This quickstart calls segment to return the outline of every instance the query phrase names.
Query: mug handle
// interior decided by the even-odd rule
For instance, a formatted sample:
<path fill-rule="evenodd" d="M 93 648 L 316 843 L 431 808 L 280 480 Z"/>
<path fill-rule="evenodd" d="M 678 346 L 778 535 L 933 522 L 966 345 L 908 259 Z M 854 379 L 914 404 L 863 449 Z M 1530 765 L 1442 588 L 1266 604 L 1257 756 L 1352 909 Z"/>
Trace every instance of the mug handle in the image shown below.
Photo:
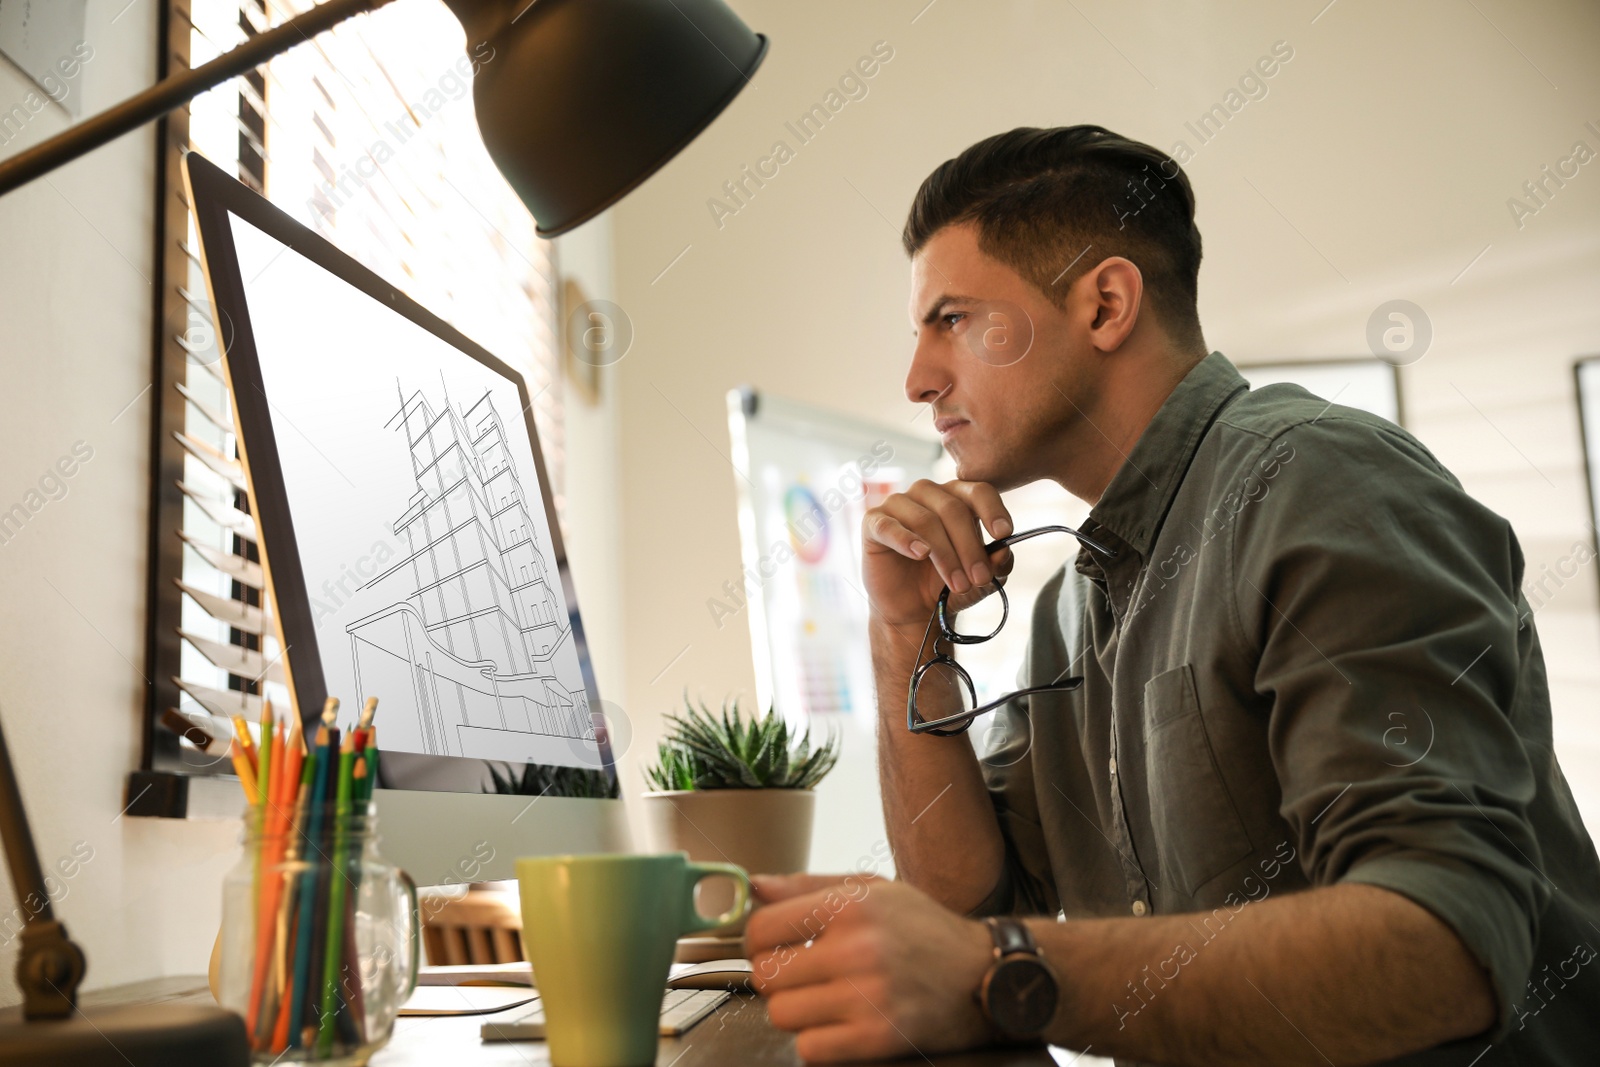
<path fill-rule="evenodd" d="M 410 928 L 410 961 L 409 974 L 402 1003 L 413 994 L 417 986 L 422 949 L 420 927 L 420 911 L 417 887 L 407 872 L 399 868 L 395 868 L 395 872 L 409 900 Z"/>
<path fill-rule="evenodd" d="M 748 874 L 739 866 L 727 863 L 707 862 L 703 863 L 686 863 L 685 868 L 689 878 L 685 933 L 695 933 L 723 926 L 743 918 L 749 911 L 751 889 Z M 722 915 L 708 918 L 699 914 L 695 907 L 693 889 L 703 879 L 712 876 L 727 876 L 735 881 L 735 901 L 730 910 Z"/>

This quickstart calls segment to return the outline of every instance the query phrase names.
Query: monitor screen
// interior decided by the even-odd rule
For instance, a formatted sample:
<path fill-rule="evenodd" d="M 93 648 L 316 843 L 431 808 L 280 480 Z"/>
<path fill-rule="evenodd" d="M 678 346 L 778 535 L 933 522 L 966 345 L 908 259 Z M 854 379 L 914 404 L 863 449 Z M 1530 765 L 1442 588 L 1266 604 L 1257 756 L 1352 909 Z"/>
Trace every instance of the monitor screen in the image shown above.
<path fill-rule="evenodd" d="M 384 787 L 478 790 L 491 786 L 487 764 L 589 769 L 615 782 L 575 603 L 522 377 L 239 185 L 202 222 L 202 243 L 227 346 L 227 367 L 268 576 L 281 623 L 287 671 L 303 717 L 319 712 L 322 693 L 337 696 L 347 707 L 377 696 Z"/>

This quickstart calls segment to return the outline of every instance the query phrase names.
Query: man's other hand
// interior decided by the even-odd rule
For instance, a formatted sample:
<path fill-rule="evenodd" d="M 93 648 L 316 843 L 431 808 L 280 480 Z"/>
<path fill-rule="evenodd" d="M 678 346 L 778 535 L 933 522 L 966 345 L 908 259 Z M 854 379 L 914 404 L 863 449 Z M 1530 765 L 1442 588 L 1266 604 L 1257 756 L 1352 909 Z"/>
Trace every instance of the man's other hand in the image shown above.
<path fill-rule="evenodd" d="M 1011 535 L 1014 526 L 997 490 L 987 483 L 954 481 L 942 484 L 920 479 L 905 492 L 893 494 L 866 513 L 863 523 L 863 577 L 873 612 L 883 621 L 897 627 L 926 626 L 942 588 L 948 585 L 952 592 L 951 605 L 958 610 L 982 599 L 996 577 L 1003 577 L 1011 570 L 1012 556 L 1007 547 L 990 556 L 985 551 L 984 529 L 995 539 Z"/>
<path fill-rule="evenodd" d="M 992 939 L 983 924 L 956 914 L 909 885 L 862 875 L 826 876 L 753 876 L 759 906 L 749 918 L 744 938 L 757 989 L 765 999 L 772 1024 L 797 1033 L 796 1052 L 809 1062 L 838 1062 L 960 1050 L 985 1044 L 993 1035 L 973 996 L 992 959 Z"/>

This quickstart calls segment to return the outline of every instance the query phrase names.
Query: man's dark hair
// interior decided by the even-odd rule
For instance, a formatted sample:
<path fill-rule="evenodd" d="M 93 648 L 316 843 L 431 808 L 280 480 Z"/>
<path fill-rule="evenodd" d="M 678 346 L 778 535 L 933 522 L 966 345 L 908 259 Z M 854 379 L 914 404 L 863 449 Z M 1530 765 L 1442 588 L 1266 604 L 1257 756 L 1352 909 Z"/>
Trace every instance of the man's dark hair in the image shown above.
<path fill-rule="evenodd" d="M 1140 269 L 1148 301 L 1168 335 L 1181 347 L 1198 347 L 1203 343 L 1196 305 L 1198 271 L 1202 254 L 1201 237 L 1194 223 L 1195 198 L 1189 180 L 1175 161 L 1157 149 L 1091 124 L 1048 129 L 1020 128 L 979 141 L 932 172 L 915 196 L 901 239 L 908 254 L 914 256 L 942 227 L 970 222 L 977 224 L 980 250 L 1015 270 L 1060 307 L 1072 282 L 1110 255 L 1125 257 Z"/>

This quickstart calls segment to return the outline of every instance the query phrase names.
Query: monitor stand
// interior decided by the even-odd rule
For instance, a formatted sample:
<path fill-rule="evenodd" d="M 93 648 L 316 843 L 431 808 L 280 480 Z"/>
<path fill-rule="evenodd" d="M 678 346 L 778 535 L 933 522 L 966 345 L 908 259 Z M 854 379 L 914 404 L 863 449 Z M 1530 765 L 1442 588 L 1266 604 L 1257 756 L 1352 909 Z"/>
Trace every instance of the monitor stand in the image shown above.
<path fill-rule="evenodd" d="M 419 886 L 462 884 L 515 878 L 515 859 L 537 855 L 624 853 L 633 851 L 624 805 L 622 800 L 519 795 L 378 789 L 373 792 L 377 815 L 378 851 L 384 858 L 406 871 Z"/>

